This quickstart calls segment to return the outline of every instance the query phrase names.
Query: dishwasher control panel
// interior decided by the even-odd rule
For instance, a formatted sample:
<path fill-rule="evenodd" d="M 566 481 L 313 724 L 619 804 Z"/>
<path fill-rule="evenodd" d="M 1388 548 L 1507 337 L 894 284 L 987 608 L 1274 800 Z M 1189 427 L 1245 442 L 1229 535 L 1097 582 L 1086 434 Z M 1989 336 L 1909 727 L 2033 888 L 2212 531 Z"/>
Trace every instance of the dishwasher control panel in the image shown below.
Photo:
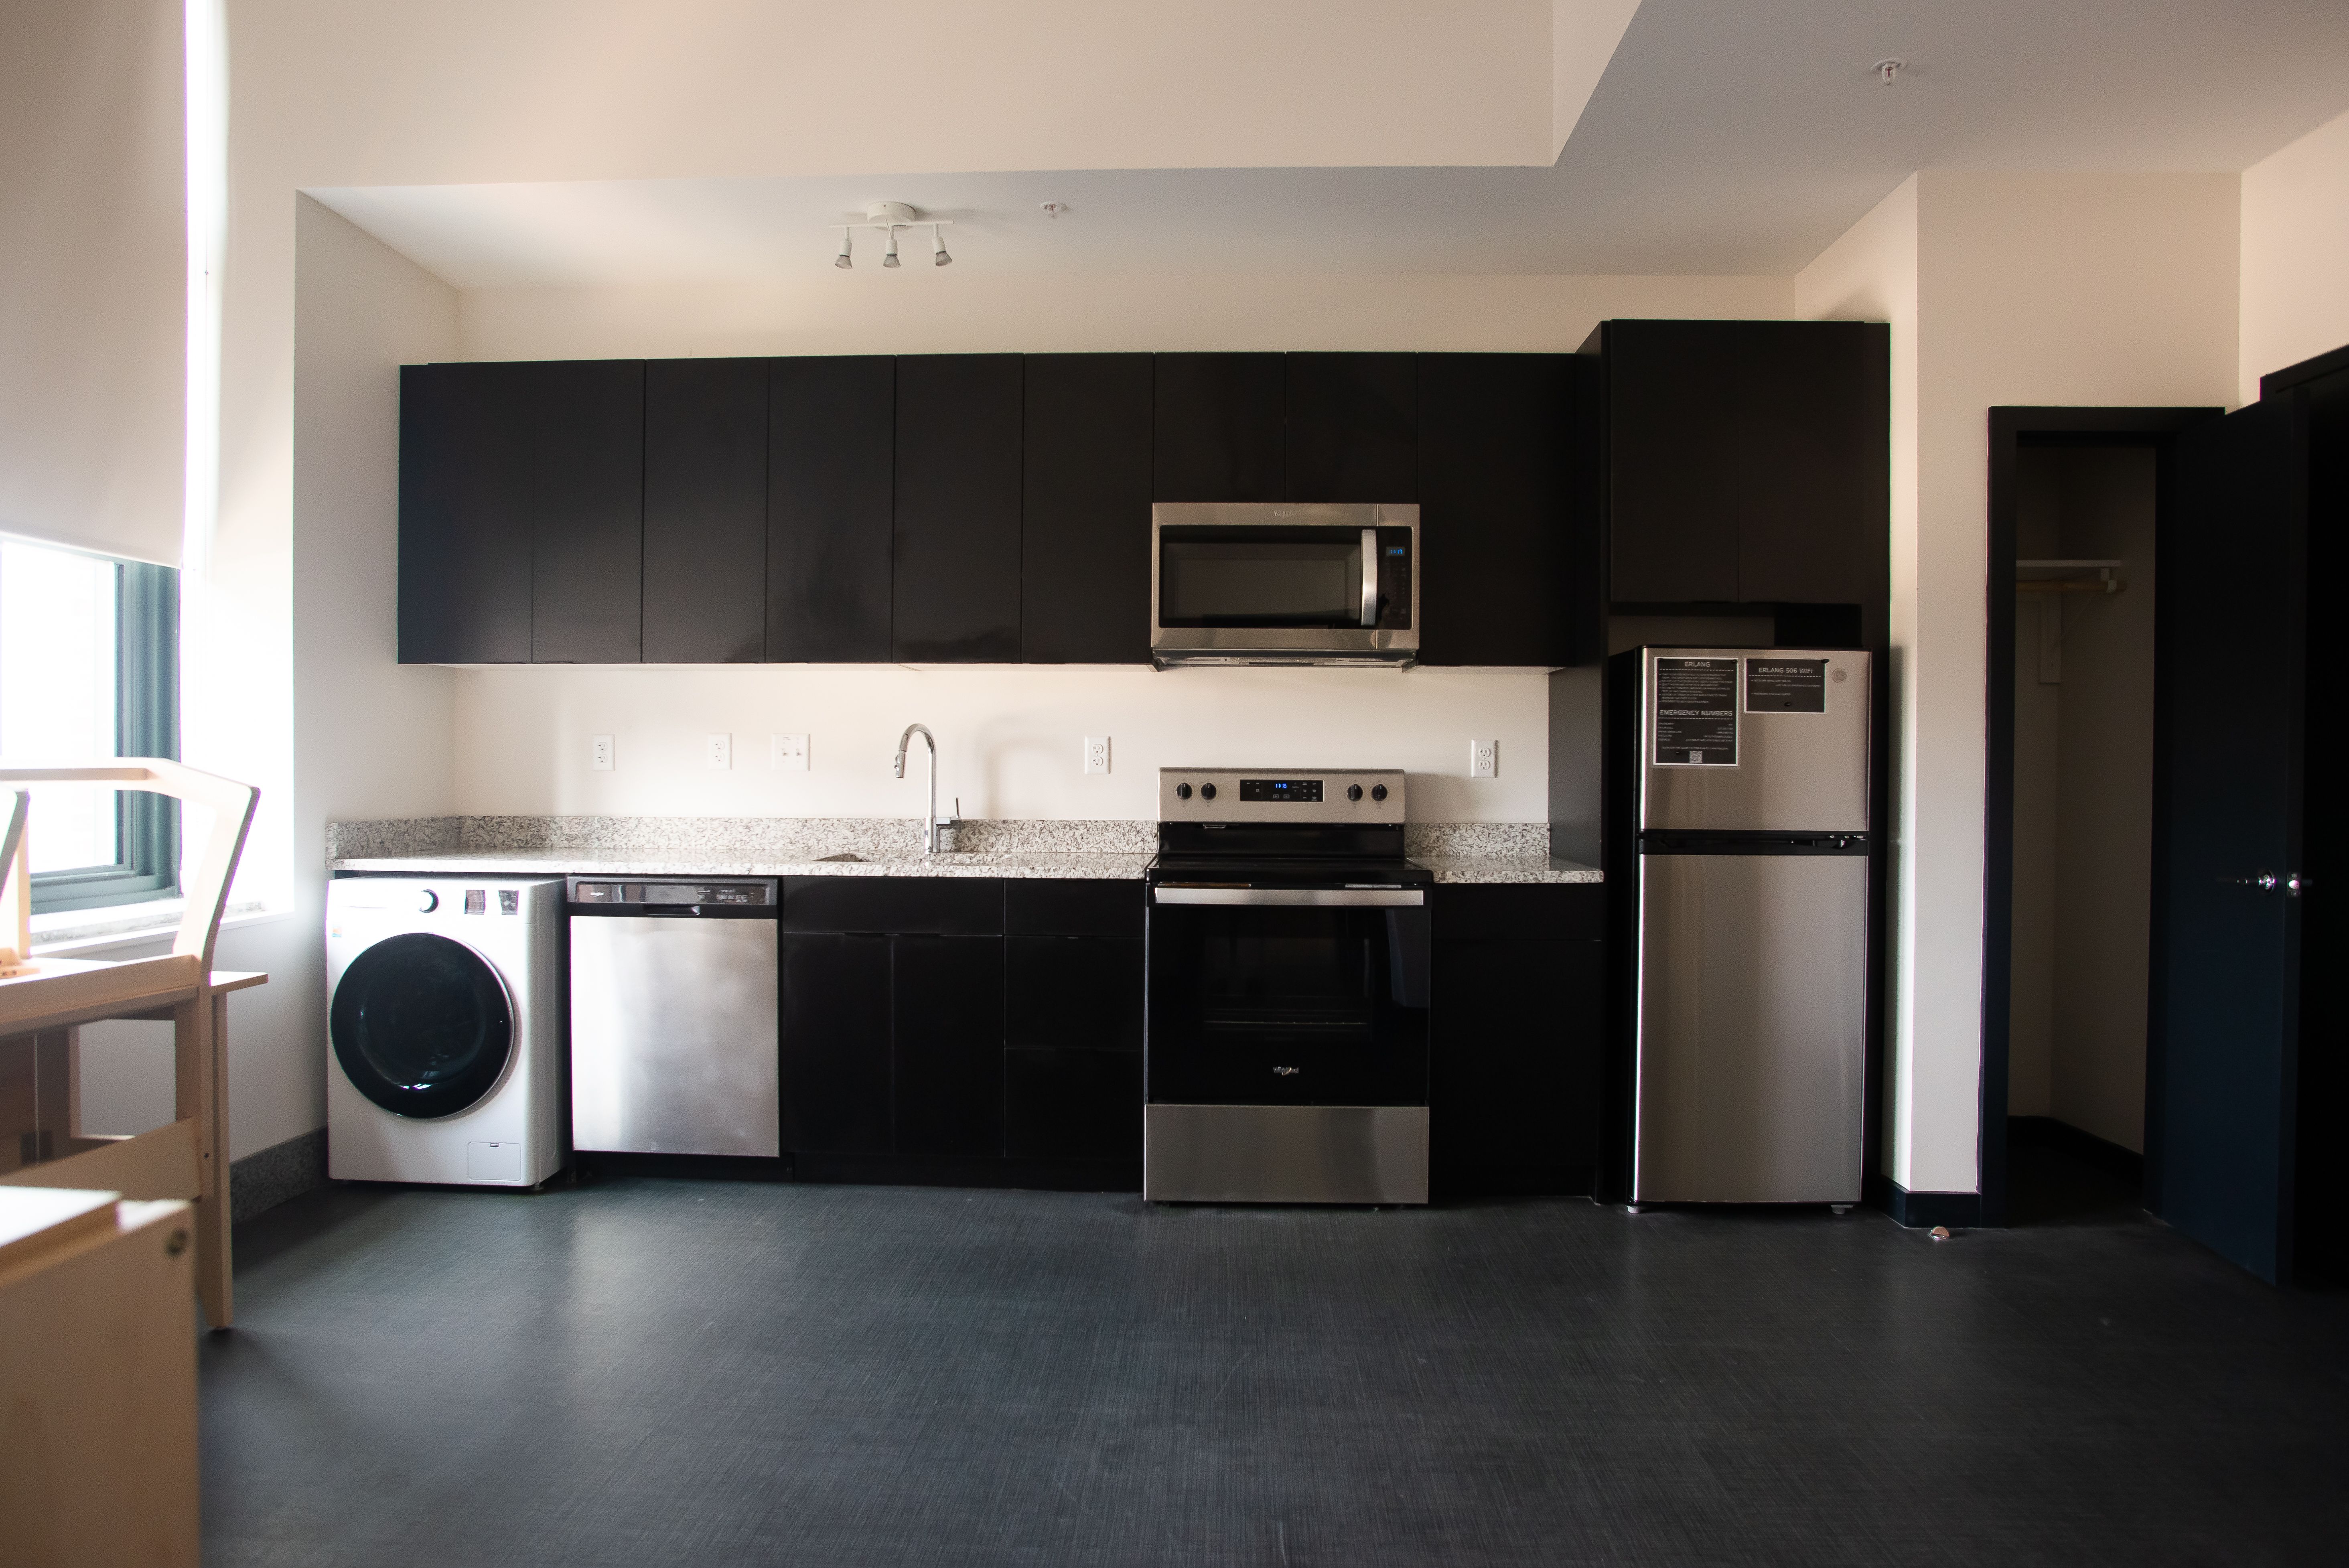
<path fill-rule="evenodd" d="M 773 908 L 778 903 L 778 884 L 772 878 L 721 881 L 637 881 L 574 878 L 570 882 L 569 903 L 592 909 L 706 909 L 728 907 Z"/>

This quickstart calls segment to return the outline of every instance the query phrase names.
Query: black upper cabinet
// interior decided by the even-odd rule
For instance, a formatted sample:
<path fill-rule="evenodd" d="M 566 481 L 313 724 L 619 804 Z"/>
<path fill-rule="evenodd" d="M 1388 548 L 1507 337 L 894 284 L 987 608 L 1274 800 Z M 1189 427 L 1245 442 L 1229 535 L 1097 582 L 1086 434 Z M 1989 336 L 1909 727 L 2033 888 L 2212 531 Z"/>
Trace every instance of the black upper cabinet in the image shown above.
<path fill-rule="evenodd" d="M 1285 356 L 1286 500 L 1312 502 L 1406 503 L 1421 500 L 1421 417 L 1418 355 L 1387 353 L 1295 353 Z"/>
<path fill-rule="evenodd" d="M 1019 659 L 1021 603 L 1022 357 L 1017 355 L 901 356 L 897 361 L 893 659 L 911 662 L 1015 662 Z"/>
<path fill-rule="evenodd" d="M 1134 355 L 1031 355 L 1025 359 L 1021 565 L 1020 658 L 1030 663 L 1147 663 L 1149 658 L 1150 508 L 1152 497 L 1153 356 Z"/>
<path fill-rule="evenodd" d="M 1643 321 L 1605 322 L 1597 336 L 1604 368 L 1605 464 L 1610 561 L 1609 597 L 1619 603 L 1875 603 L 1885 592 L 1889 474 L 1889 329 L 1879 323 Z"/>
<path fill-rule="evenodd" d="M 532 657 L 535 662 L 616 663 L 641 659 L 645 365 L 640 361 L 522 363 L 500 367 L 513 375 L 515 405 L 522 426 L 511 452 L 529 498 L 532 524 Z"/>
<path fill-rule="evenodd" d="M 1563 665 L 1577 663 L 1578 623 L 1596 583 L 1585 584 L 1584 538 L 1596 521 L 1578 517 L 1572 501 L 1577 363 L 1571 355 L 1433 354 L 1419 356 L 1422 660 L 1433 665 Z"/>
<path fill-rule="evenodd" d="M 643 362 L 575 361 L 429 365 L 404 368 L 401 429 L 400 656 L 404 662 L 635 662 L 640 657 L 644 377 Z"/>
<path fill-rule="evenodd" d="M 494 365 L 434 364 L 402 367 L 400 418 L 398 641 L 401 663 L 526 663 L 531 655 L 531 523 L 527 498 L 504 452 L 520 415 Z"/>
<path fill-rule="evenodd" d="M 767 444 L 766 658 L 775 662 L 888 662 L 892 654 L 892 554 L 896 361 L 889 356 L 786 357 L 769 361 Z"/>
<path fill-rule="evenodd" d="M 761 359 L 715 358 L 653 361 L 645 367 L 644 660 L 659 663 L 758 662 L 764 657 L 766 621 L 768 363 Z"/>
<path fill-rule="evenodd" d="M 1286 499 L 1286 356 L 1279 354 L 1184 354 L 1155 355 L 1152 500 L 1161 502 L 1273 501 Z"/>

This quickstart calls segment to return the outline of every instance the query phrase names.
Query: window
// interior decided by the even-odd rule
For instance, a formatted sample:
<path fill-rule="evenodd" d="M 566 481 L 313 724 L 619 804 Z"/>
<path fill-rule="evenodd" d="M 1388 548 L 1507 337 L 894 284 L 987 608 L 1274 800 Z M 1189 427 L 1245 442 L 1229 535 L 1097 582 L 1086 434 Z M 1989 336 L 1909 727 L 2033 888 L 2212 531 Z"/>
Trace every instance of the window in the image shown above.
<path fill-rule="evenodd" d="M 0 542 L 0 755 L 20 764 L 67 763 L 112 756 L 177 757 L 177 572 L 8 539 Z M 180 802 L 142 791 L 105 792 L 83 785 L 34 786 L 29 833 L 35 912 L 90 908 L 169 896 L 177 892 Z"/>

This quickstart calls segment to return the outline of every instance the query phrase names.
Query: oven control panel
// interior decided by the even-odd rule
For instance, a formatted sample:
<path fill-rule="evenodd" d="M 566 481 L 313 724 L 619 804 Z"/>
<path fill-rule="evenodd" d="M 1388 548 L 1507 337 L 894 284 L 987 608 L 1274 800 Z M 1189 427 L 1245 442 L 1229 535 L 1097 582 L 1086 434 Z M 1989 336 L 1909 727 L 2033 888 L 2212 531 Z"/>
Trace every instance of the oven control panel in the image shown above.
<path fill-rule="evenodd" d="M 1405 775 L 1401 769 L 1335 769 L 1175 768 L 1160 769 L 1160 820 L 1164 821 L 1401 824 L 1405 820 Z"/>

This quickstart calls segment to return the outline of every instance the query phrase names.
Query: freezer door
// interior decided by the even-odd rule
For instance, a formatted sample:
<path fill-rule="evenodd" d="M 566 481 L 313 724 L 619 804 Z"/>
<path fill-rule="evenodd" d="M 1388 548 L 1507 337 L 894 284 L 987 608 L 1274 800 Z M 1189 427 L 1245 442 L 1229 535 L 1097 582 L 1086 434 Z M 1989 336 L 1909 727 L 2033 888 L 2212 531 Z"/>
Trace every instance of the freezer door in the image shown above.
<path fill-rule="evenodd" d="M 571 919 L 571 1015 L 574 1147 L 584 1150 L 769 1156 L 779 1155 L 779 925 L 774 920 L 584 915 Z"/>
<path fill-rule="evenodd" d="M 1860 1197 L 1868 860 L 1865 856 L 1707 854 L 1641 856 L 1637 1081 L 1633 1194 L 1639 1202 L 1851 1202 Z"/>
<path fill-rule="evenodd" d="M 1852 831 L 1868 829 L 1870 656 L 1867 652 L 1795 649 L 1648 648 L 1643 653 L 1639 728 L 1642 779 L 1640 826 L 1644 829 Z"/>

